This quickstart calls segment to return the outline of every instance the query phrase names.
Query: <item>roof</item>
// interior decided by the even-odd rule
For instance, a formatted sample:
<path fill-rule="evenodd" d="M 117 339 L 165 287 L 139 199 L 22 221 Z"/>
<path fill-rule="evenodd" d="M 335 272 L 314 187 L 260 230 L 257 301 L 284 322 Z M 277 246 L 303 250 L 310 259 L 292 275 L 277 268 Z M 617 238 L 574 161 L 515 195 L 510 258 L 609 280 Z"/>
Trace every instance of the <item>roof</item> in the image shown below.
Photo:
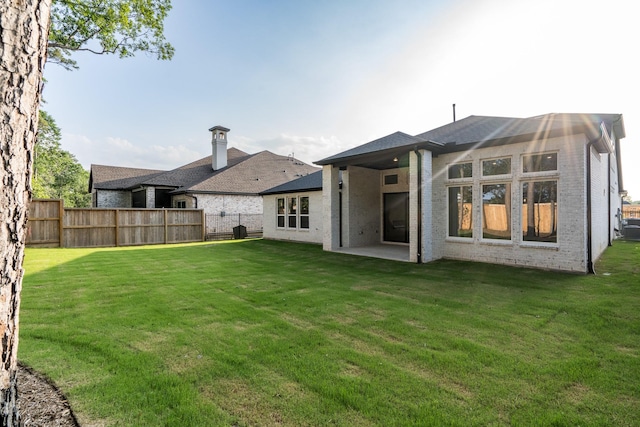
<path fill-rule="evenodd" d="M 92 165 L 93 188 L 108 190 L 129 190 L 142 186 L 173 188 L 172 194 L 194 193 L 257 195 L 261 192 L 284 183 L 317 171 L 317 167 L 312 166 L 292 157 L 278 155 L 268 151 L 264 151 L 254 154 L 249 154 L 235 148 L 228 148 L 227 153 L 228 162 L 226 167 L 215 171 L 212 168 L 212 157 L 208 156 L 170 171 L 151 171 L 151 170 Z M 109 178 L 117 175 L 117 179 Z"/>
<path fill-rule="evenodd" d="M 96 165 L 92 164 L 89 182 L 89 192 L 93 189 L 118 190 L 127 189 L 133 187 L 138 183 L 163 173 L 165 171 L 147 169 L 122 167 L 102 165 Z"/>
<path fill-rule="evenodd" d="M 316 162 L 319 165 L 333 164 L 335 165 L 350 164 L 381 169 L 389 166 L 388 161 L 381 163 L 380 158 L 383 154 L 388 159 L 393 152 L 397 159 L 403 151 L 407 155 L 409 151 L 419 148 L 426 148 L 435 153 L 442 153 L 469 150 L 469 144 L 475 148 L 529 141 L 533 139 L 546 138 L 582 133 L 586 134 L 589 139 L 594 139 L 600 136 L 600 124 L 604 123 L 608 130 L 614 129 L 619 139 L 625 137 L 624 126 L 621 114 L 562 114 L 553 113 L 527 118 L 518 118 L 483 116 L 470 116 L 466 118 L 414 136 L 398 132 L 362 145 Z M 377 163 L 372 156 L 378 156 Z"/>
<path fill-rule="evenodd" d="M 318 191 L 322 191 L 322 170 L 318 170 L 318 171 L 294 180 L 269 189 L 260 193 L 260 195 L 280 194 L 297 192 Z"/>

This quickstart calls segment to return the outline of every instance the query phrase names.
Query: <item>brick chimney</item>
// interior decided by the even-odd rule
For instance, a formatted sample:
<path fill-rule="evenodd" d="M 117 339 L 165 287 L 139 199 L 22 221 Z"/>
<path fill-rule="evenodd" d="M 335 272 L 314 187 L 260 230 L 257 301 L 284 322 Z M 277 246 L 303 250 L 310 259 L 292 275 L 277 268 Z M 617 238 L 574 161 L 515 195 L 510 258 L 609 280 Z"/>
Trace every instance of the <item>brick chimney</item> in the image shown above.
<path fill-rule="evenodd" d="M 227 166 L 227 133 L 231 130 L 221 126 L 214 126 L 208 130 L 212 133 L 212 166 L 213 170 L 218 170 Z"/>

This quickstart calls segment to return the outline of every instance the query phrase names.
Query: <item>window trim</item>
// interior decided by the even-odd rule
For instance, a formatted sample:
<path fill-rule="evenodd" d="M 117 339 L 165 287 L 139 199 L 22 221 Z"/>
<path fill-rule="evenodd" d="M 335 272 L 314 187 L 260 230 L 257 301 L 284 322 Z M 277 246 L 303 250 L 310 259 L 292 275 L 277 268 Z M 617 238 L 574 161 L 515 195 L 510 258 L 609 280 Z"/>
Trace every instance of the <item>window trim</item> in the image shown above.
<path fill-rule="evenodd" d="M 498 156 L 480 159 L 480 166 L 479 164 L 480 172 L 480 176 L 482 180 L 496 180 L 503 181 L 506 179 L 512 179 L 513 175 L 513 168 L 514 164 L 512 155 L 508 155 L 504 156 Z M 499 160 L 508 158 L 510 162 L 509 172 L 505 174 L 485 175 L 484 172 L 484 162 Z"/>
<path fill-rule="evenodd" d="M 306 232 L 310 230 L 310 210 L 311 198 L 309 195 L 283 196 L 281 197 L 276 197 L 276 202 L 275 206 L 276 214 L 276 229 L 281 230 L 289 230 Z M 302 199 L 308 199 L 308 213 L 302 213 Z M 290 214 L 290 204 L 292 200 L 295 201 L 295 212 Z M 282 200 L 284 204 L 284 213 L 279 213 L 279 204 Z M 302 227 L 302 218 L 307 218 L 308 227 Z M 292 219 L 295 219 L 295 226 L 290 226 Z M 279 220 L 282 219 L 284 226 L 279 226 Z"/>
<path fill-rule="evenodd" d="M 462 162 L 458 162 L 450 163 L 446 165 L 446 173 L 447 181 L 453 183 L 459 182 L 472 181 L 473 179 L 474 166 L 473 168 L 474 161 L 464 161 Z M 456 177 L 452 178 L 449 176 L 450 168 L 453 166 L 463 165 L 465 164 L 471 164 L 471 176 L 465 177 Z"/>
<path fill-rule="evenodd" d="M 467 181 L 463 182 L 453 185 L 448 185 L 446 188 L 446 201 L 447 213 L 446 217 L 447 219 L 446 230 L 446 234 L 445 238 L 449 240 L 461 242 L 473 242 L 474 238 L 474 234 L 475 223 L 473 219 L 474 205 L 474 186 L 472 180 L 466 177 Z M 464 187 L 469 187 L 471 190 L 471 205 L 470 216 L 471 226 L 470 230 L 471 234 L 470 236 L 454 236 L 450 235 L 450 221 L 451 217 L 450 208 L 450 188 L 459 188 L 462 193 Z"/>
<path fill-rule="evenodd" d="M 520 204 L 520 241 L 522 246 L 539 247 L 555 248 L 559 247 L 559 228 L 560 223 L 559 218 L 559 213 L 555 214 L 556 226 L 555 242 L 551 242 L 536 240 L 525 240 L 525 231 L 524 216 L 523 212 L 525 208 L 524 200 L 525 196 L 523 187 L 525 183 L 532 184 L 539 182 L 555 182 L 555 200 L 555 210 L 559 211 L 559 196 L 558 198 L 559 190 L 559 178 L 550 178 L 542 174 L 535 179 L 521 179 L 519 185 L 519 190 L 520 198 L 518 203 Z"/>
<path fill-rule="evenodd" d="M 276 214 L 276 229 L 286 229 L 286 197 L 276 197 L 276 202 L 275 206 Z M 279 207 L 280 209 L 279 203 L 282 199 L 283 207 L 283 211 L 281 214 L 279 211 Z M 282 219 L 282 226 L 280 226 L 279 221 L 281 217 Z"/>
<path fill-rule="evenodd" d="M 512 179 L 504 180 L 506 179 L 491 179 L 479 183 L 479 192 L 481 216 L 480 219 L 480 233 L 479 237 L 481 241 L 485 243 L 496 244 L 510 245 L 514 243 L 513 219 L 511 212 L 513 204 L 513 187 L 514 183 Z M 505 239 L 485 237 L 485 229 L 483 225 L 486 220 L 485 218 L 484 187 L 488 185 L 504 185 L 508 187 L 505 191 L 509 191 L 505 196 L 505 207 L 509 232 L 509 238 Z M 509 205 L 506 204 L 507 195 L 509 198 Z M 493 177 L 500 177 L 504 175 L 490 176 Z"/>

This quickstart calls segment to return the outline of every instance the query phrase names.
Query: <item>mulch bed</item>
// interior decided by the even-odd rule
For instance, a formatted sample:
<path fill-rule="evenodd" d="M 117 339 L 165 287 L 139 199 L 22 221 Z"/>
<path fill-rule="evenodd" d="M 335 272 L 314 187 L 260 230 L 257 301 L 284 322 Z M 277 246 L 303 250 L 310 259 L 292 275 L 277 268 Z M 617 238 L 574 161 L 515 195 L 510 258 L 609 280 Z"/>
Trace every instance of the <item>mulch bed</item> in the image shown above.
<path fill-rule="evenodd" d="M 19 364 L 18 369 L 18 401 L 23 427 L 47 427 L 51 426 L 62 427 L 80 427 L 79 423 L 74 415 L 66 398 L 51 380 L 40 374 L 29 367 Z"/>

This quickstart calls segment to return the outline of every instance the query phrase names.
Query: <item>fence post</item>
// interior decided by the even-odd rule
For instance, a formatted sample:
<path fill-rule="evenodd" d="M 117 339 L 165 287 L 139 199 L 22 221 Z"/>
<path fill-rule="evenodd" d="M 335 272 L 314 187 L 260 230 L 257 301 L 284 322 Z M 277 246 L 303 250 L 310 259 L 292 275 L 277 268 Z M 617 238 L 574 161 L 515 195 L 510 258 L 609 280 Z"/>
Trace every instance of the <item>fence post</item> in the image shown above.
<path fill-rule="evenodd" d="M 202 209 L 201 212 L 201 223 L 202 237 L 202 241 L 205 241 L 206 239 L 206 218 L 204 209 Z"/>
<path fill-rule="evenodd" d="M 59 199 L 59 220 L 58 218 L 59 225 L 59 247 L 63 248 L 64 246 L 64 203 L 63 199 Z"/>
<path fill-rule="evenodd" d="M 167 210 L 165 207 L 163 210 L 164 230 L 164 244 L 167 244 L 168 240 L 168 215 Z"/>
<path fill-rule="evenodd" d="M 115 237 L 114 241 L 115 243 L 115 247 L 119 247 L 119 209 L 115 209 Z"/>

